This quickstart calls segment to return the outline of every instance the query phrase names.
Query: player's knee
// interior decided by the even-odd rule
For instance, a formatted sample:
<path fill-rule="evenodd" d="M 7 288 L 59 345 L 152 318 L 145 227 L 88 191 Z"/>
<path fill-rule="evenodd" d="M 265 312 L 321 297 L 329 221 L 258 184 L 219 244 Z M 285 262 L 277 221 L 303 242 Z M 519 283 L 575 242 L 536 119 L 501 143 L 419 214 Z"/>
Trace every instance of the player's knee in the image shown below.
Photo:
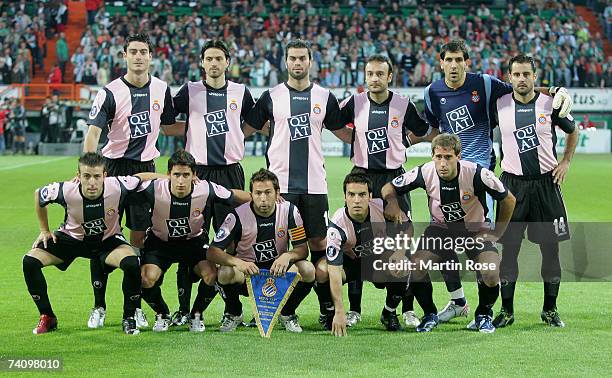
<path fill-rule="evenodd" d="M 140 265 L 138 257 L 133 255 L 128 255 L 130 256 L 125 256 L 121 261 L 119 265 L 119 267 L 125 274 L 134 275 L 139 275 L 140 273 Z"/>
<path fill-rule="evenodd" d="M 217 280 L 217 272 L 213 270 L 211 271 L 203 271 L 201 277 L 205 284 L 209 286 L 214 286 Z"/>
<path fill-rule="evenodd" d="M 325 237 L 313 237 L 308 239 L 309 249 L 312 251 L 320 251 L 325 250 L 326 246 Z"/>
<path fill-rule="evenodd" d="M 233 268 L 227 266 L 223 266 L 218 269 L 217 276 L 217 281 L 222 285 L 226 285 L 231 284 L 234 279 L 235 274 Z"/>
<path fill-rule="evenodd" d="M 299 272 L 302 277 L 302 281 L 305 282 L 313 282 L 315 279 L 315 268 L 313 264 L 305 260 L 304 260 L 299 263 L 298 268 Z"/>
<path fill-rule="evenodd" d="M 43 266 L 42 262 L 38 259 L 27 254 L 23 257 L 22 261 L 23 269 L 24 274 L 29 274 L 38 270 L 42 268 Z"/>
<path fill-rule="evenodd" d="M 497 270 L 492 270 L 488 271 L 481 271 L 481 278 L 485 285 L 489 287 L 493 287 L 497 285 L 499 282 L 499 275 Z"/>
<path fill-rule="evenodd" d="M 315 278 L 317 282 L 319 282 L 323 283 L 328 281 L 329 279 L 328 269 L 326 261 L 321 261 L 316 265 L 315 272 Z"/>
<path fill-rule="evenodd" d="M 160 274 L 159 274 L 152 269 L 146 269 L 141 272 L 142 286 L 144 288 L 150 288 L 154 286 L 157 282 L 159 280 Z"/>

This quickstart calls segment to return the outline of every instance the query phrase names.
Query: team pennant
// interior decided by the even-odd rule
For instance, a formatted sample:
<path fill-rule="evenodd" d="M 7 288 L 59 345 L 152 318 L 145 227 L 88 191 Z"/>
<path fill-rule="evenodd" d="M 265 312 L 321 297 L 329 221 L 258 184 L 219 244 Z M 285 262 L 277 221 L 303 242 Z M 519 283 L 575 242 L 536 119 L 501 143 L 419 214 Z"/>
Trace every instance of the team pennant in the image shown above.
<path fill-rule="evenodd" d="M 261 337 L 270 337 L 272 331 L 277 321 L 281 310 L 301 277 L 298 273 L 292 272 L 288 272 L 281 276 L 275 276 L 265 269 L 260 269 L 258 275 L 253 275 L 246 281 L 253 311 Z"/>

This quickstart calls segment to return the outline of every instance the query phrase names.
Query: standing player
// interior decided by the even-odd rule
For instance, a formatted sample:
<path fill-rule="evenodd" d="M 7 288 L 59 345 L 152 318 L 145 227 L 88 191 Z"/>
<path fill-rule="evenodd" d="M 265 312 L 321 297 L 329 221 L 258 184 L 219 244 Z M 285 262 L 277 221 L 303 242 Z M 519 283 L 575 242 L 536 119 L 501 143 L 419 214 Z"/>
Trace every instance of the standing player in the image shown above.
<path fill-rule="evenodd" d="M 372 182 L 367 175 L 357 172 L 351 172 L 345 178 L 343 185 L 346 205 L 336 211 L 329 223 L 327 238 L 326 259 L 318 264 L 317 270 L 322 272 L 320 276 L 322 280 L 329 281 L 335 312 L 329 315 L 327 327 L 336 336 L 345 336 L 348 323 L 348 317 L 344 312 L 344 306 L 342 296 L 342 282 L 362 281 L 361 275 L 364 256 L 372 254 L 372 249 L 375 238 L 384 238 L 386 234 L 386 226 L 383 208 L 383 200 L 379 198 L 372 199 Z M 381 315 L 381 321 L 388 331 L 399 331 L 401 327 L 395 310 L 399 304 L 406 289 L 406 282 L 374 283 L 377 288 L 386 289 L 387 295 Z M 401 219 L 404 223 L 409 220 L 406 215 L 402 210 Z M 334 319 L 329 325 L 330 318 Z"/>
<path fill-rule="evenodd" d="M 32 330 L 34 334 L 46 333 L 57 328 L 57 319 L 52 309 L 47 291 L 47 284 L 41 268 L 52 265 L 63 271 L 78 257 L 98 260 L 107 272 L 119 267 L 124 273 L 122 289 L 124 295 L 123 318 L 123 329 L 126 334 L 138 334 L 134 314 L 140 298 L 141 284 L 139 264 L 138 258 L 121 233 L 120 214 L 125 205 L 125 199 L 129 192 L 135 191 L 140 183 L 140 179 L 133 177 L 107 177 L 104 158 L 96 153 L 86 153 L 79 159 L 78 170 L 79 183 L 71 182 L 54 183 L 37 190 L 35 194 L 35 206 L 41 232 L 32 247 L 23 259 L 23 271 L 28 290 L 41 314 L 38 326 Z M 65 221 L 55 233 L 49 232 L 47 206 L 50 202 L 59 204 L 65 208 Z"/>
<path fill-rule="evenodd" d="M 310 82 L 309 73 L 312 62 L 312 52 L 308 43 L 301 40 L 293 40 L 287 44 L 285 56 L 289 76 L 288 81 L 264 92 L 255 105 L 254 110 L 247 115 L 245 129 L 246 135 L 255 129 L 261 131 L 267 121 L 271 122 L 266 159 L 268 168 L 278 176 L 281 195 L 288 201 L 296 205 L 303 219 L 311 255 L 311 261 L 315 263 L 324 257 L 326 228 L 326 218 L 328 210 L 327 183 L 321 141 L 321 135 L 324 126 L 346 143 L 350 143 L 351 131 L 342 123 L 338 103 L 334 95 L 330 91 Z M 321 322 L 325 323 L 325 315 L 333 303 L 323 303 L 320 298 L 329 288 L 316 285 L 315 290 L 319 298 Z"/>
<path fill-rule="evenodd" d="M 416 327 L 417 332 L 429 332 L 438 324 L 439 318 L 432 294 L 433 288 L 425 264 L 429 262 L 450 262 L 458 260 L 456 253 L 464 249 L 469 259 L 483 265 L 477 269 L 479 304 L 475 312 L 475 321 L 467 326 L 485 333 L 491 333 L 495 331 L 492 321 L 492 308 L 499 294 L 499 257 L 494 243 L 503 233 L 511 216 L 515 202 L 515 198 L 494 175 L 491 171 L 479 165 L 461 160 L 461 142 L 455 134 L 440 134 L 432 140 L 432 162 L 417 167 L 397 178 L 383 188 L 383 198 L 389 202 L 385 212 L 390 219 L 398 219 L 402 214 L 397 201 L 397 196 L 420 187 L 427 192 L 430 212 L 432 221 L 425 231 L 420 244 L 412 259 L 415 265 L 411 275 L 410 284 L 411 289 L 424 311 L 422 322 Z M 501 204 L 498 210 L 497 226 L 494 231 L 490 229 L 486 220 L 487 208 L 485 197 L 486 192 Z M 453 241 L 449 246 L 449 237 Z M 458 274 L 461 269 L 454 269 Z"/>
<path fill-rule="evenodd" d="M 206 250 L 208 243 L 208 235 L 203 229 L 205 211 L 217 202 L 234 203 L 240 204 L 250 201 L 251 197 L 249 193 L 239 190 L 229 191 L 221 186 L 204 180 L 194 183 L 196 162 L 193 156 L 185 151 L 181 150 L 174 153 L 168 161 L 168 173 L 169 177 L 151 173 L 142 173 L 137 176 L 145 179 L 157 177 L 161 178 L 143 183 L 139 191 L 143 192 L 144 199 L 152 207 L 152 226 L 149 230 L 145 243 L 142 265 L 142 296 L 157 314 L 153 331 L 160 332 L 167 331 L 171 321 L 168 307 L 162 296 L 160 278 L 174 262 L 181 263 L 188 267 L 188 272 L 193 273 L 214 290 L 195 302 L 190 315 L 190 332 L 204 332 L 203 313 L 215 294 L 216 266 L 206 260 Z"/>
<path fill-rule="evenodd" d="M 169 86 L 158 78 L 149 75 L 149 68 L 152 57 L 152 49 L 148 36 L 143 34 L 138 34 L 127 37 L 123 54 L 127 64 L 127 73 L 100 89 L 92 106 L 88 121 L 89 127 L 84 143 L 84 152 L 96 152 L 99 140 L 103 128 L 108 128 L 108 140 L 102 150 L 102 154 L 105 158 L 109 176 L 120 176 L 131 175 L 142 172 L 155 172 L 154 159 L 160 155 L 156 145 L 161 125 L 172 125 L 176 121 Z M 104 325 L 106 303 L 105 296 L 107 277 L 96 260 L 90 260 L 91 278 L 95 301 L 88 323 L 89 328 L 98 328 Z M 127 210 L 126 224 L 130 231 L 130 243 L 136 248 L 143 248 L 145 231 L 150 225 L 150 209 L 145 205 L 130 205 Z M 149 326 L 143 313 L 139 307 L 136 318 L 139 326 Z"/>
<path fill-rule="evenodd" d="M 492 147 L 492 130 L 490 112 L 495 101 L 502 96 L 512 92 L 512 86 L 486 74 L 478 74 L 466 72 L 470 63 L 468 51 L 463 40 L 455 39 L 442 46 L 440 53 L 440 64 L 444 73 L 444 78 L 434 82 L 425 88 L 424 95 L 426 117 L 430 125 L 444 133 L 457 134 L 462 144 L 462 159 L 475 163 L 492 170 L 495 166 L 495 157 Z M 452 299 L 439 314 L 441 322 L 446 322 L 457 316 L 467 316 L 469 311 L 459 276 L 445 276 L 445 280 Z M 555 95 L 553 102 L 555 110 L 559 108 L 564 117 L 571 109 L 572 102 L 566 88 L 551 87 L 550 89 L 538 88 L 543 93 Z M 491 197 L 487 197 L 489 211 L 488 218 L 491 222 L 493 218 L 493 201 Z M 436 129 L 429 138 L 438 134 Z M 414 143 L 420 139 L 415 138 Z"/>
<path fill-rule="evenodd" d="M 315 278 L 315 270 L 313 264 L 307 260 L 308 254 L 306 243 L 306 235 L 299 210 L 290 202 L 277 203 L 280 193 L 278 178 L 270 171 L 261 169 L 251 177 L 250 186 L 252 201 L 237 208 L 228 215 L 217 233 L 208 253 L 209 260 L 220 265 L 217 278 L 228 307 L 220 329 L 223 332 L 233 331 L 242 321 L 242 306 L 239 299 L 239 292 L 244 293 L 246 276 L 250 274 L 257 274 L 260 269 L 269 269 L 273 274 L 282 275 L 287 271 L 298 272 L 301 276 L 301 280 L 296 286 L 281 311 L 280 323 L 287 331 L 299 333 L 302 329 L 295 313 L 298 306 L 309 293 Z M 289 250 L 289 240 L 293 249 Z"/>
<path fill-rule="evenodd" d="M 194 156 L 197 164 L 195 170 L 197 178 L 213 182 L 226 188 L 244 190 L 245 181 L 243 168 L 240 163 L 244 156 L 244 135 L 242 129 L 242 123 L 246 113 L 252 109 L 254 103 L 251 93 L 245 85 L 226 80 L 226 71 L 230 63 L 229 51 L 225 43 L 219 40 L 210 40 L 201 49 L 201 65 L 206 75 L 205 81 L 189 82 L 183 85 L 173 100 L 176 112 L 187 114 L 186 124 L 178 123 L 171 133 L 187 136 L 185 150 Z M 173 316 L 174 324 L 179 325 L 187 321 L 191 291 L 190 273 L 181 263 L 177 272 L 177 284 L 179 291 L 179 311 Z M 204 230 L 207 238 L 212 218 L 213 227 L 216 231 L 232 208 L 223 202 L 216 202 L 205 214 Z M 209 297 L 209 293 L 215 293 L 214 286 L 208 286 L 201 280 L 198 290 L 198 297 Z"/>
<path fill-rule="evenodd" d="M 368 91 L 348 97 L 340 106 L 344 122 L 355 124 L 351 147 L 351 160 L 354 165 L 353 172 L 360 171 L 367 175 L 372 181 L 372 198 L 381 198 L 381 189 L 384 185 L 405 172 L 402 165 L 406 160 L 406 148 L 410 146 L 407 132 L 411 131 L 418 136 L 424 136 L 429 130 L 427 122 L 421 118 L 414 104 L 407 98 L 387 89 L 392 79 L 392 64 L 389 58 L 383 55 L 373 55 L 367 59 L 365 74 Z M 350 310 L 347 314 L 347 325 L 352 326 L 361 320 L 361 300 L 363 281 L 348 281 Z M 413 295 L 406 295 L 402 311 L 406 325 L 415 327 L 420 323 L 413 310 Z M 408 215 L 410 211 L 410 198 L 402 195 L 399 199 L 401 209 Z"/>
<path fill-rule="evenodd" d="M 550 98 L 534 91 L 536 76 L 534 58 L 521 54 L 511 58 L 509 66 L 509 77 L 514 89 L 512 94 L 505 95 L 497 100 L 493 115 L 500 128 L 502 145 L 501 180 L 518 198 L 507 232 L 500 241 L 503 245 L 502 259 L 500 267 L 502 307 L 494 322 L 495 327 L 503 327 L 514 322 L 513 298 L 518 272 L 518 256 L 525 229 L 529 221 L 528 236 L 532 242 L 539 244 L 542 257 L 541 273 L 544 283 L 544 302 L 541 319 L 551 326 L 563 327 L 564 323 L 560 318 L 556 308 L 556 304 L 561 276 L 559 256 L 559 242 L 570 238 L 567 214 L 559 185 L 563 183 L 578 141 L 578 130 L 571 115 L 561 118 L 558 111 L 554 110 Z M 559 163 L 556 156 L 556 135 L 555 126 L 559 126 L 568 135 L 563 160 Z"/>

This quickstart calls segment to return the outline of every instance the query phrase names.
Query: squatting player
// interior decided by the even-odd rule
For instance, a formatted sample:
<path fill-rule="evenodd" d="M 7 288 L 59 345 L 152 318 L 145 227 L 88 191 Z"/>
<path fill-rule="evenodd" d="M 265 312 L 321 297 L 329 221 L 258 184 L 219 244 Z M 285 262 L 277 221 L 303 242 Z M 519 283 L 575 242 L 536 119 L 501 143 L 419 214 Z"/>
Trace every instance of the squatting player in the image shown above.
<path fill-rule="evenodd" d="M 534 89 L 536 75 L 534 59 L 525 55 L 517 55 L 510 60 L 508 75 L 513 86 L 513 93 L 504 95 L 496 101 L 493 116 L 501 131 L 502 153 L 502 170 L 501 181 L 517 196 L 517 203 L 506 233 L 500 241 L 503 245 L 500 271 L 502 307 L 494 322 L 495 327 L 503 327 L 514 323 L 514 293 L 518 272 L 518 256 L 525 229 L 528 228 L 528 236 L 531 241 L 539 245 L 542 257 L 541 273 L 544 284 L 544 303 L 541 315 L 542 320 L 551 326 L 564 327 L 557 311 L 556 304 L 561 276 L 559 256 L 559 242 L 570 238 L 568 219 L 560 187 L 564 180 L 577 144 L 579 132 L 571 115 L 560 117 L 558 111 L 554 110 L 551 98 L 537 93 Z M 563 159 L 558 163 L 556 155 L 556 125 L 568 135 Z"/>
<path fill-rule="evenodd" d="M 228 48 L 225 43 L 219 40 L 210 40 L 201 48 L 201 65 L 206 75 L 205 80 L 185 83 L 173 98 L 176 113 L 186 113 L 187 117 L 186 123 L 178 122 L 171 132 L 186 138 L 185 150 L 195 157 L 197 164 L 195 170 L 197 177 L 230 189 L 244 190 L 245 181 L 244 172 L 240 162 L 244 157 L 244 136 L 241 123 L 254 104 L 253 96 L 245 85 L 226 80 L 226 71 L 230 63 L 230 56 Z M 179 290 L 179 310 L 173 317 L 174 324 L 179 325 L 188 321 L 189 304 L 191 293 L 190 273 L 182 263 L 177 271 L 177 282 Z M 213 227 L 216 231 L 232 208 L 222 202 L 216 202 L 205 214 L 204 231 L 208 233 L 212 219 Z M 211 292 L 216 292 L 202 280 L 198 288 L 197 300 Z"/>
<path fill-rule="evenodd" d="M 84 152 L 96 152 L 103 127 L 108 129 L 108 140 L 102 149 L 102 154 L 105 158 L 109 176 L 125 176 L 143 172 L 155 172 L 154 160 L 160 155 L 156 145 L 161 125 L 171 125 L 175 123 L 175 118 L 172 100 L 168 84 L 149 74 L 149 68 L 152 57 L 152 48 L 148 35 L 137 34 L 128 37 L 125 43 L 123 55 L 127 65 L 127 73 L 100 89 L 94 101 L 88 120 L 89 128 L 84 141 Z M 97 260 L 93 259 L 90 264 L 95 303 L 88 322 L 90 328 L 103 327 L 106 307 L 105 296 L 107 278 Z M 126 224 L 130 231 L 130 244 L 136 248 L 142 248 L 146 229 L 150 226 L 150 214 L 147 205 L 128 205 Z M 138 309 L 136 318 L 139 326 L 148 326 L 144 313 Z"/>
<path fill-rule="evenodd" d="M 397 201 L 397 195 L 419 188 L 426 190 L 432 222 L 426 229 L 412 260 L 415 264 L 411 273 L 410 288 L 424 311 L 422 322 L 416 327 L 417 332 L 430 332 L 439 322 L 437 311 L 432 294 L 433 290 L 427 269 L 422 263 L 456 261 L 458 247 L 462 247 L 470 260 L 483 266 L 476 267 L 478 283 L 479 304 L 475 312 L 475 319 L 467 326 L 488 334 L 495 331 L 492 321 L 492 308 L 499 294 L 499 257 L 494 243 L 503 233 L 511 216 L 516 199 L 488 169 L 474 163 L 461 160 L 461 143 L 458 136 L 451 134 L 440 134 L 432 140 L 432 162 L 417 167 L 397 178 L 383 188 L 383 198 L 389 202 L 385 211 L 389 219 L 398 219 L 402 214 Z M 487 212 L 486 193 L 490 194 L 499 204 L 496 230 L 491 230 L 486 219 Z M 453 241 L 452 246 L 447 243 L 448 237 Z"/>
<path fill-rule="evenodd" d="M 230 191 L 223 187 L 205 180 L 194 182 L 196 161 L 192 155 L 181 149 L 172 155 L 168 162 L 168 177 L 153 173 L 142 173 L 137 175 L 143 180 L 154 179 L 142 183 L 138 191 L 142 193 L 143 199 L 150 204 L 152 211 L 152 225 L 145 240 L 142 262 L 142 297 L 156 313 L 156 319 L 152 331 L 159 332 L 167 331 L 171 321 L 168 307 L 162 296 L 160 279 L 173 263 L 181 263 L 188 267 L 188 271 L 193 273 L 212 289 L 196 299 L 190 314 L 190 332 L 204 332 L 203 313 L 215 294 L 216 265 L 206 260 L 206 251 L 208 243 L 208 235 L 203 229 L 204 219 L 207 209 L 219 202 L 242 204 L 250 201 L 251 197 L 249 193 L 239 190 Z"/>
<path fill-rule="evenodd" d="M 329 281 L 335 312 L 329 315 L 327 327 L 336 336 L 343 336 L 347 334 L 346 328 L 348 324 L 342 297 L 342 282 L 361 281 L 363 258 L 367 255 L 371 255 L 375 238 L 383 238 L 387 235 L 383 204 L 383 200 L 379 198 L 372 199 L 372 182 L 367 175 L 357 172 L 351 172 L 344 179 L 343 188 L 345 195 L 345 206 L 337 210 L 330 220 L 327 232 L 326 260 L 319 263 L 317 267 L 318 272 L 317 279 Z M 375 287 L 388 291 L 381 315 L 381 321 L 388 331 L 399 331 L 401 327 L 395 310 L 399 304 L 406 290 L 407 282 L 374 282 Z M 405 213 L 401 211 L 401 220 L 406 223 L 408 219 Z M 329 325 L 329 318 L 333 317 L 333 321 Z"/>
<path fill-rule="evenodd" d="M 381 198 L 381 190 L 384 185 L 405 172 L 403 165 L 406 160 L 406 148 L 411 145 L 407 135 L 410 131 L 419 136 L 424 136 L 429 130 L 428 124 L 419 114 L 414 104 L 409 99 L 389 90 L 388 86 L 392 79 L 392 63 L 388 57 L 383 55 L 372 55 L 366 60 L 365 75 L 368 91 L 353 95 L 341 103 L 341 111 L 345 124 L 352 123 L 354 127 L 351 149 L 351 160 L 354 165 L 353 172 L 364 172 L 372 182 L 372 198 Z M 350 310 L 347 314 L 347 325 L 352 326 L 361 320 L 361 300 L 363 281 L 348 281 Z M 403 320 L 407 326 L 416 327 L 420 322 L 413 310 L 414 296 L 407 294 L 402 307 Z M 410 196 L 403 196 L 399 198 L 400 207 L 406 214 L 410 214 Z"/>
<path fill-rule="evenodd" d="M 495 156 L 492 147 L 492 120 L 490 114 L 492 107 L 497 99 L 504 95 L 512 92 L 512 86 L 488 75 L 466 72 L 470 63 L 468 50 L 463 40 L 455 39 L 440 47 L 440 64 L 445 77 L 430 84 L 424 91 L 425 115 L 429 123 L 434 129 L 429 138 L 436 135 L 438 131 L 458 135 L 462 144 L 462 159 L 478 164 L 493 171 L 495 164 Z M 455 317 L 468 315 L 469 308 L 458 276 L 445 277 L 446 285 L 451 297 L 450 301 L 439 314 L 441 322 L 446 322 Z M 555 96 L 554 100 L 555 108 L 559 108 L 564 116 L 571 110 L 572 100 L 565 88 L 550 87 L 550 89 L 538 87 L 538 91 Z M 492 221 L 494 208 L 492 198 L 487 196 L 489 212 L 488 219 Z"/>
<path fill-rule="evenodd" d="M 351 131 L 342 123 L 337 99 L 330 91 L 310 81 L 309 72 L 312 62 L 312 52 L 309 44 L 301 40 L 293 40 L 286 45 L 285 59 L 288 70 L 288 80 L 264 92 L 246 118 L 245 133 L 251 133 L 252 129 L 261 130 L 268 121 L 271 123 L 266 158 L 268 168 L 278 176 L 281 195 L 297 207 L 303 219 L 311 255 L 311 259 L 314 264 L 325 256 L 326 217 L 328 210 L 327 184 L 321 138 L 322 132 L 324 126 L 346 143 L 350 143 Z M 324 322 L 324 315 L 332 303 L 323 303 L 320 299 L 321 321 Z M 328 288 L 322 288 L 317 285 L 315 291 L 319 297 Z"/>
<path fill-rule="evenodd" d="M 282 275 L 288 271 L 300 273 L 301 279 L 296 286 L 281 311 L 280 323 L 287 331 L 299 333 L 302 329 L 294 312 L 311 290 L 315 277 L 315 270 L 313 264 L 307 260 L 308 252 L 306 241 L 306 234 L 299 211 L 295 205 L 287 201 L 277 203 L 280 195 L 280 187 L 278 179 L 271 171 L 261 169 L 251 177 L 250 186 L 252 201 L 237 208 L 227 216 L 217 233 L 208 251 L 208 260 L 219 265 L 218 282 L 221 288 L 221 293 L 226 301 L 226 310 L 220 330 L 224 332 L 233 331 L 242 321 L 242 306 L 239 299 L 239 293 L 246 294 L 245 280 L 247 275 L 259 273 L 259 269 L 269 269 L 273 274 Z M 290 241 L 293 249 L 288 249 Z"/>
<path fill-rule="evenodd" d="M 23 271 L 28 290 L 40 313 L 40 321 L 32 333 L 39 334 L 48 332 L 57 328 L 57 320 L 48 297 L 46 280 L 42 272 L 43 267 L 53 265 L 64 272 L 78 256 L 98 261 L 107 273 L 118 267 L 124 272 L 122 289 L 124 298 L 122 327 L 126 334 L 139 334 L 134 316 L 140 298 L 141 286 L 140 271 L 138 258 L 121 233 L 120 214 L 125 205 L 127 194 L 136 190 L 140 183 L 140 179 L 135 177 L 107 177 L 104 157 L 95 153 L 86 153 L 79 159 L 78 168 L 79 182 L 68 182 L 52 183 L 35 191 L 35 207 L 40 229 L 40 233 L 29 252 L 23 257 Z M 54 234 L 49 231 L 47 205 L 55 202 L 65 208 L 65 221 Z"/>

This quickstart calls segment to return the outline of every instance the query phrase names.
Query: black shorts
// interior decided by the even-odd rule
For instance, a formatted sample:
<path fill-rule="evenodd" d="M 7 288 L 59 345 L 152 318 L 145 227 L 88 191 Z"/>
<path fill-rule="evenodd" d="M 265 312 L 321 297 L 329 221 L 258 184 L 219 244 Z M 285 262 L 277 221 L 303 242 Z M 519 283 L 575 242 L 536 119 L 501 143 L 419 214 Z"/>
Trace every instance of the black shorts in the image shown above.
<path fill-rule="evenodd" d="M 199 179 L 208 181 L 224 187 L 227 189 L 237 189 L 244 190 L 245 186 L 245 178 L 243 168 L 239 163 L 223 166 L 212 166 L 196 165 L 196 175 Z M 208 232 L 212 220 L 214 230 L 217 231 L 220 226 L 233 208 L 233 206 L 221 203 L 217 203 L 210 208 L 206 208 L 205 215 L 204 229 Z"/>
<path fill-rule="evenodd" d="M 307 238 L 320 237 L 325 237 L 327 232 L 328 200 L 327 194 L 301 194 L 285 193 L 281 195 L 285 200 L 290 202 L 298 208 L 303 221 Z"/>
<path fill-rule="evenodd" d="M 477 241 L 475 237 L 478 233 L 463 231 L 453 231 L 436 226 L 430 225 L 425 230 L 419 242 L 418 250 L 426 250 L 440 257 L 444 261 L 457 261 L 457 254 L 466 254 L 470 260 L 475 260 L 478 255 L 485 251 L 490 251 L 498 253 L 495 244 L 489 241 Z"/>
<path fill-rule="evenodd" d="M 343 263 L 343 269 L 345 273 L 345 279 L 344 283 L 355 281 L 364 281 L 362 273 L 362 259 L 360 258 L 353 259 L 346 256 L 344 256 Z M 378 289 L 385 289 L 387 285 L 383 282 L 372 282 L 374 286 Z"/>
<path fill-rule="evenodd" d="M 363 173 L 369 177 L 372 182 L 372 198 L 382 198 L 381 189 L 382 191 L 383 186 L 390 182 L 397 177 L 405 173 L 403 166 L 397 169 L 382 170 L 370 169 L 366 169 L 358 167 L 353 167 L 352 173 L 358 172 Z M 401 210 L 408 215 L 410 215 L 411 203 L 409 192 L 398 197 L 398 202 Z"/>
<path fill-rule="evenodd" d="M 501 176 L 501 181 L 513 194 L 516 198 L 516 203 L 512 217 L 504 235 L 499 241 L 503 244 L 519 243 L 524 237 L 525 228 L 527 229 L 528 239 L 534 243 L 539 244 L 564 241 L 570 239 L 569 225 L 566 211 L 559 185 L 554 183 L 552 172 L 534 177 L 518 176 L 503 172 Z"/>
<path fill-rule="evenodd" d="M 129 176 L 144 172 L 156 172 L 154 161 L 145 161 L 143 162 L 125 158 L 113 159 L 106 158 L 106 165 L 108 176 Z M 145 231 L 152 225 L 151 218 L 150 206 L 147 202 L 140 204 L 128 204 L 126 207 L 126 225 L 130 230 L 137 231 Z"/>
<path fill-rule="evenodd" d="M 187 240 L 169 241 L 165 242 L 149 232 L 145 240 L 142 261 L 142 265 L 147 264 L 152 264 L 157 266 L 165 273 L 173 263 L 178 263 L 185 264 L 191 267 L 195 266 L 200 262 L 206 260 L 206 254 L 208 247 L 207 241 L 205 237 L 199 237 Z"/>
<path fill-rule="evenodd" d="M 57 244 L 52 240 L 48 240 L 46 249 L 41 242 L 36 247 L 41 249 L 57 257 L 64 262 L 55 266 L 59 269 L 65 271 L 77 257 L 81 257 L 91 259 L 97 259 L 102 265 L 107 274 L 116 268 L 105 264 L 105 261 L 109 254 L 121 245 L 129 245 L 122 234 L 118 234 L 110 237 L 100 242 L 96 243 L 85 242 L 74 238 L 62 232 L 57 231 L 54 233 L 57 238 Z"/>

